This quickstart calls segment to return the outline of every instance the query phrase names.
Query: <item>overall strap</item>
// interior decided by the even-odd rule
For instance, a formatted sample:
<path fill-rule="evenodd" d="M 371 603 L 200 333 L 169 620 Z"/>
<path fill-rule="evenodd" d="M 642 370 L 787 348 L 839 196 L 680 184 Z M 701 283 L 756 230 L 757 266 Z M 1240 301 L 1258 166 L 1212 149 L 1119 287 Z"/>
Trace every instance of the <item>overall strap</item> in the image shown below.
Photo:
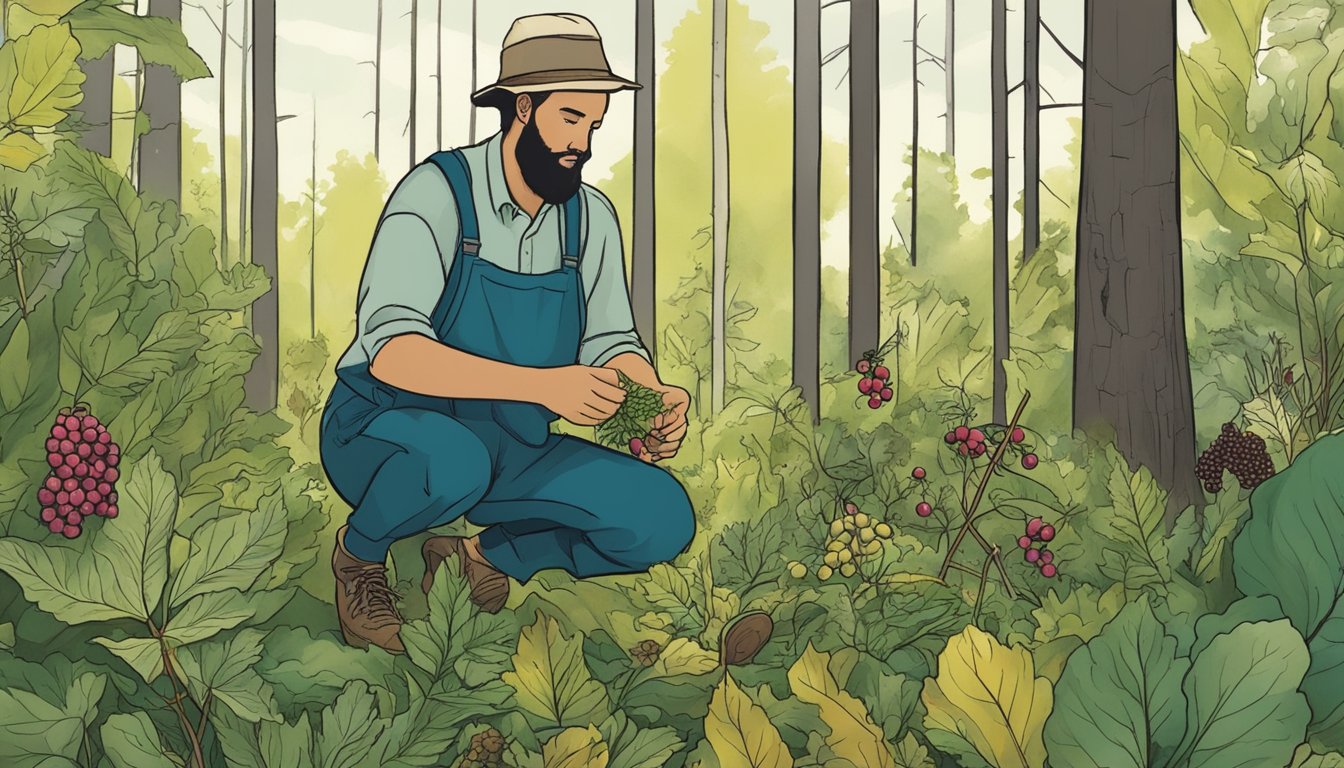
<path fill-rule="evenodd" d="M 459 218 L 460 225 L 459 230 L 460 249 L 464 252 L 474 254 L 478 253 L 480 242 L 475 207 L 471 191 L 471 177 L 466 161 L 458 150 L 448 150 L 434 153 L 430 159 L 438 166 L 445 176 L 450 186 Z"/>
<path fill-rule="evenodd" d="M 582 188 L 565 202 L 563 208 L 564 217 L 562 259 L 562 265 L 578 268 L 583 249 L 581 220 L 582 208 Z"/>

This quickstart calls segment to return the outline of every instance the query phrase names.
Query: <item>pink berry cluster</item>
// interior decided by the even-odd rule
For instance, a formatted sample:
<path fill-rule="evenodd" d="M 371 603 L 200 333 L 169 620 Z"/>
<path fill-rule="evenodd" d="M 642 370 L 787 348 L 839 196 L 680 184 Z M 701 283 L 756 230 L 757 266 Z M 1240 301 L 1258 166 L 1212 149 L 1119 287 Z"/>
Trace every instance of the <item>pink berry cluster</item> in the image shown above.
<path fill-rule="evenodd" d="M 85 519 L 94 515 L 113 519 L 118 515 L 116 484 L 119 477 L 118 469 L 120 449 L 103 424 L 84 407 L 80 406 L 73 409 L 63 408 L 55 420 L 46 443 L 47 463 L 52 468 L 36 495 L 41 506 L 40 521 L 51 532 L 72 539 L 79 537 Z"/>
<path fill-rule="evenodd" d="M 975 458 L 983 456 L 991 446 L 989 439 L 981 429 L 962 424 L 947 432 L 944 437 L 945 443 L 954 447 L 961 456 Z M 1023 443 L 1026 437 L 1023 427 L 1014 427 L 1009 435 L 1009 442 L 1015 445 Z M 1034 453 L 1029 452 L 1022 456 L 1022 466 L 1029 470 L 1035 468 L 1039 462 L 1038 456 Z"/>
<path fill-rule="evenodd" d="M 1052 525 L 1044 523 L 1043 519 L 1039 517 L 1034 517 L 1026 523 L 1026 533 L 1018 539 L 1018 544 L 1024 551 L 1025 561 L 1035 564 L 1040 570 L 1043 577 L 1050 578 L 1056 575 L 1057 569 L 1053 562 L 1054 553 L 1045 546 L 1055 537 L 1055 530 Z M 1039 547 L 1033 546 L 1039 541 Z"/>
<path fill-rule="evenodd" d="M 856 362 L 855 370 L 862 375 L 858 382 L 858 388 L 861 394 L 868 396 L 868 404 L 871 409 L 878 409 L 886 402 L 891 400 L 893 396 L 893 389 L 889 386 L 890 374 L 889 369 L 882 365 L 878 364 L 875 358 L 866 356 Z"/>
<path fill-rule="evenodd" d="M 926 501 L 922 500 L 916 504 L 915 512 L 919 517 L 928 517 L 932 515 L 933 509 L 932 505 Z M 912 477 L 917 481 L 926 482 L 927 475 L 926 470 L 922 467 L 917 466 L 912 471 Z"/>

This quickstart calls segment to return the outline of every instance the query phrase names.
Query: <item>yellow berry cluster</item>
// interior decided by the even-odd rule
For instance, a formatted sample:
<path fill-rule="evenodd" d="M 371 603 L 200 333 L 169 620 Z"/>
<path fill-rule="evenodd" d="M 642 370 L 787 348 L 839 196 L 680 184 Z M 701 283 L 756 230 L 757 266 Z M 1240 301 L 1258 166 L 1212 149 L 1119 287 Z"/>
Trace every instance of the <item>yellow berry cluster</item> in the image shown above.
<path fill-rule="evenodd" d="M 842 577 L 850 577 L 856 574 L 859 565 L 865 558 L 878 555 L 883 547 L 880 540 L 892 538 L 893 530 L 890 525 L 860 511 L 853 502 L 846 502 L 843 514 L 830 522 L 823 561 L 815 573 L 820 580 L 825 581 L 838 571 Z M 789 573 L 795 578 L 804 578 L 808 572 L 807 566 L 799 561 L 789 562 Z"/>

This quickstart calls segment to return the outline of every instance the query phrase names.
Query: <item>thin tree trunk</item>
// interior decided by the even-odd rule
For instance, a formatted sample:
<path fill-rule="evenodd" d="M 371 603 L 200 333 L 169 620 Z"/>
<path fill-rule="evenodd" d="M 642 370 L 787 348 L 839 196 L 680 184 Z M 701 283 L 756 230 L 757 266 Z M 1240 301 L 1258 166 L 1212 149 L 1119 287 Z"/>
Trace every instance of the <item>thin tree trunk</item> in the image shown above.
<path fill-rule="evenodd" d="M 656 319 L 657 294 L 655 288 L 656 276 L 655 142 L 655 73 L 657 45 L 654 33 L 654 0 L 638 0 L 636 8 L 636 81 L 644 86 L 635 93 L 633 236 L 631 279 L 636 331 L 651 355 L 656 355 L 657 330 Z"/>
<path fill-rule="evenodd" d="M 231 0 L 221 0 L 222 14 L 220 40 L 218 104 L 219 114 L 219 162 L 220 184 L 220 250 L 222 263 L 229 264 L 228 201 L 228 191 L 227 178 L 228 172 L 226 107 L 227 103 L 227 58 L 228 36 L 228 9 Z"/>
<path fill-rule="evenodd" d="M 80 59 L 79 63 L 86 79 L 82 87 L 84 95 L 80 106 L 83 120 L 90 125 L 79 137 L 80 146 L 110 158 L 112 154 L 112 132 L 113 116 L 112 95 L 115 78 L 114 49 L 110 48 L 100 59 Z"/>
<path fill-rule="evenodd" d="M 1084 103 L 1076 278 L 1076 326 L 1073 411 L 1074 429 L 1113 429 L 1116 446 L 1133 467 L 1144 464 L 1168 492 L 1167 523 L 1169 530 L 1177 513 L 1203 497 L 1194 471 L 1195 453 L 1192 394 L 1184 318 L 1177 106 L 1175 87 L 1176 8 L 1169 0 L 1091 0 L 1085 10 Z"/>
<path fill-rule="evenodd" d="M 1039 62 L 1040 0 L 1024 0 L 1025 6 L 1024 31 L 1024 74 L 1023 78 L 1024 98 L 1023 112 L 1024 128 L 1023 139 L 1024 143 L 1023 166 L 1024 179 L 1023 206 L 1023 264 L 1033 256 L 1039 244 L 1040 136 L 1039 121 L 1040 115 Z"/>
<path fill-rule="evenodd" d="M 317 229 L 316 208 L 317 189 L 316 184 L 316 147 L 317 129 L 315 97 L 311 104 L 312 122 L 312 129 L 310 159 L 311 163 L 310 178 L 310 270 L 309 278 L 310 292 L 310 339 L 316 339 L 315 322 L 315 249 L 315 237 Z"/>
<path fill-rule="evenodd" d="M 260 346 L 260 352 L 244 381 L 247 405 L 264 413 L 276 407 L 279 366 L 278 343 L 278 261 L 277 256 L 278 150 L 275 77 L 275 0 L 255 0 L 255 59 L 253 69 L 253 90 L 255 102 L 253 111 L 254 171 L 252 178 L 252 252 L 254 262 L 263 269 L 270 282 L 269 289 L 253 304 L 252 330 Z"/>
<path fill-rule="evenodd" d="M 875 351 L 878 345 L 880 293 L 878 230 L 878 148 L 879 126 L 878 21 L 877 0 L 850 0 L 849 92 L 850 96 L 850 231 L 849 328 L 850 361 L 857 361 L 869 350 Z"/>
<path fill-rule="evenodd" d="M 131 130 L 132 134 L 130 151 L 129 172 L 133 187 L 140 192 L 139 158 L 141 146 L 141 137 L 138 132 L 139 116 L 143 108 L 143 60 L 137 52 L 135 56 L 135 67 L 133 77 L 132 93 Z M 137 11 L 139 10 L 137 1 Z"/>
<path fill-rule="evenodd" d="M 477 0 L 471 0 L 471 42 L 470 46 L 471 56 L 471 93 L 475 94 L 478 89 L 477 44 Z M 477 108 L 473 103 L 469 110 L 469 142 L 475 145 L 477 137 Z"/>
<path fill-rule="evenodd" d="M 163 65 L 146 65 L 144 79 L 144 106 L 149 118 L 149 132 L 141 138 L 138 158 L 140 190 L 153 196 L 171 201 L 180 208 L 181 202 L 181 104 L 180 81 L 171 68 Z M 170 19 L 175 23 L 181 22 L 181 0 L 149 0 L 148 15 Z"/>
<path fill-rule="evenodd" d="M 411 0 L 410 66 L 409 136 L 409 167 L 415 167 L 416 161 L 417 79 L 418 7 L 418 0 Z"/>
<path fill-rule="evenodd" d="M 377 9 L 375 69 L 375 107 L 374 111 L 375 129 L 374 152 L 376 163 L 380 158 L 381 136 L 381 77 L 384 5 L 384 0 L 378 0 Z"/>
<path fill-rule="evenodd" d="M 821 131 L 821 11 L 817 0 L 795 0 L 794 121 L 794 182 L 793 215 L 794 219 L 793 384 L 800 389 L 815 424 L 820 424 L 819 380 L 820 358 L 820 201 Z"/>
<path fill-rule="evenodd" d="M 240 144 L 240 155 L 239 258 L 239 263 L 246 263 L 250 260 L 248 231 L 250 212 L 248 200 L 249 188 L 249 168 L 251 160 L 249 153 L 249 76 L 251 7 L 254 0 L 244 0 L 243 9 L 243 30 L 241 60 L 241 93 L 239 122 Z"/>
<path fill-rule="evenodd" d="M 946 18 L 945 27 L 945 38 L 943 62 L 945 66 L 945 93 L 946 99 L 945 130 L 945 153 L 951 156 L 955 156 L 955 55 L 956 51 L 955 42 L 955 17 L 954 0 L 946 0 L 945 13 Z"/>
<path fill-rule="evenodd" d="M 437 4 L 436 27 L 436 45 L 435 68 L 436 96 L 436 150 L 443 148 L 443 95 L 442 70 L 443 52 L 442 48 L 443 36 L 443 0 L 438 0 Z"/>
<path fill-rule="evenodd" d="M 911 52 L 912 70 L 912 142 L 911 147 L 912 157 L 910 238 L 908 243 L 911 266 L 915 266 L 917 261 L 918 194 L 919 188 L 918 180 L 919 162 L 919 46 L 918 42 L 919 4 L 917 0 L 912 3 L 912 48 Z"/>
<path fill-rule="evenodd" d="M 992 113 L 993 283 L 994 299 L 992 417 L 995 423 L 1006 424 L 1006 376 L 1004 363 L 1009 353 L 1010 305 L 1008 267 L 1008 124 L 1006 58 L 1006 0 L 993 0 L 992 11 L 991 72 Z"/>
<path fill-rule="evenodd" d="M 726 267 L 729 236 L 729 141 L 726 96 L 726 77 L 728 0 L 713 0 L 712 51 L 712 147 L 713 169 L 712 232 L 713 236 L 712 317 L 711 413 L 718 415 L 723 406 L 726 382 Z"/>

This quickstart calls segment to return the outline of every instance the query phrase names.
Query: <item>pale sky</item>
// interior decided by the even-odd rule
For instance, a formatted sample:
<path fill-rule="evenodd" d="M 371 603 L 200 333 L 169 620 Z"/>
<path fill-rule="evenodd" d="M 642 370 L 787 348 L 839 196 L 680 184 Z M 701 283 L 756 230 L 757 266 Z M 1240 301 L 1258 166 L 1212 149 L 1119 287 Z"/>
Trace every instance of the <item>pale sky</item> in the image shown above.
<path fill-rule="evenodd" d="M 299 116 L 280 125 L 280 187 L 285 196 L 300 195 L 308 177 L 311 108 L 317 106 L 319 176 L 341 148 L 362 154 L 373 149 L 373 66 L 376 13 L 375 0 L 287 0 L 277 4 L 277 112 Z M 971 180 L 970 171 L 990 165 L 990 0 L 956 0 L 957 50 L 957 154 L 972 218 L 988 219 L 991 179 Z M 498 72 L 499 45 L 514 17 L 536 13 L 571 12 L 588 16 L 599 28 L 613 70 L 634 77 L 634 2 L 627 0 L 514 0 L 478 4 L 478 75 L 481 86 L 493 81 Z M 913 0 L 880 0 L 881 157 L 881 200 L 891 201 L 910 172 L 901 162 L 910 140 L 910 37 Z M 386 0 L 384 7 L 383 168 L 392 185 L 409 168 L 408 139 L 403 131 L 409 102 L 411 0 Z M 443 5 L 444 146 L 466 143 L 470 85 L 470 0 L 445 0 Z M 434 48 L 437 1 L 419 0 L 417 159 L 435 150 Z M 585 174 L 588 181 L 601 180 L 632 147 L 633 97 L 614 98 Z M 938 67 L 926 63 L 921 71 L 921 145 L 938 150 L 943 148 L 944 76 Z M 1080 101 L 1082 72 L 1043 35 L 1040 73 L 1042 86 L 1060 102 Z M 771 27 L 767 43 L 790 68 L 793 54 L 792 3 L 781 0 L 748 0 L 751 15 Z M 1076 54 L 1083 55 L 1083 0 L 1041 0 L 1042 18 Z M 836 87 L 846 63 L 841 57 L 823 72 L 823 131 L 843 141 L 847 133 L 847 86 Z M 184 86 L 183 115 L 209 137 L 217 136 L 217 82 L 205 78 Z M 1078 109 L 1055 109 L 1042 113 L 1042 166 L 1048 168 L 1066 161 L 1062 148 L 1069 137 L 1066 119 L 1080 113 Z M 200 9 L 183 7 L 183 22 L 190 42 L 216 71 L 219 52 L 217 32 Z M 936 54 L 943 53 L 945 3 L 941 0 L 922 0 L 921 45 Z M 843 44 L 848 36 L 848 9 L 843 3 L 823 11 L 823 54 Z M 656 36 L 664 44 L 695 0 L 658 0 L 655 14 Z M 1020 188 L 1021 90 L 1010 96 L 1010 190 Z M 1021 0 L 1009 0 L 1008 82 L 1021 79 Z M 237 49 L 231 51 L 229 122 L 232 132 L 238 121 Z M 1182 45 L 1201 33 L 1186 3 L 1179 2 Z M 477 112 L 479 138 L 498 128 L 495 110 Z M 826 243 L 825 261 L 842 264 L 844 244 L 843 240 Z M 234 0 L 229 19 L 233 34 L 241 40 L 241 5 Z M 888 213 L 883 214 L 881 242 L 899 239 Z M 199 0 L 218 18 L 221 0 Z M 659 72 L 665 70 L 665 51 L 660 52 Z"/>

